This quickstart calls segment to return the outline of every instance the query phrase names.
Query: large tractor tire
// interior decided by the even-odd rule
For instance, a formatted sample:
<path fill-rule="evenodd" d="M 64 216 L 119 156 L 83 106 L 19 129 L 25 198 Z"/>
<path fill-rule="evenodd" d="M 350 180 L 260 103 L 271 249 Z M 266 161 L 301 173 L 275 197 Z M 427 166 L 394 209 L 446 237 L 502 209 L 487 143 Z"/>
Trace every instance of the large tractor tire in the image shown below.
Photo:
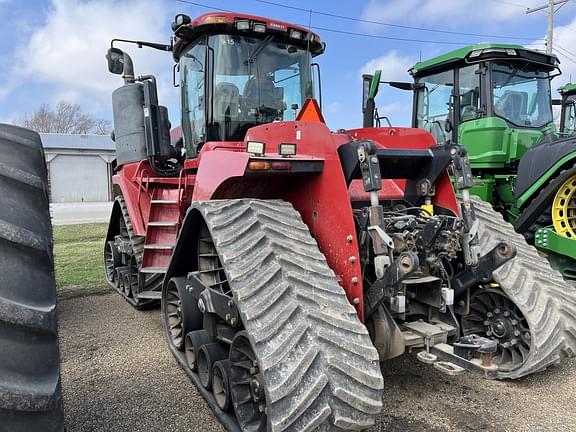
<path fill-rule="evenodd" d="M 199 202 L 192 206 L 203 218 L 205 226 L 200 229 L 198 259 L 204 283 L 219 287 L 223 294 L 230 296 L 239 311 L 242 326 L 237 326 L 229 351 L 230 373 L 228 379 L 231 397 L 239 427 L 244 431 L 362 430 L 371 426 L 382 409 L 383 383 L 378 354 L 371 342 L 367 329 L 361 322 L 298 212 L 288 202 L 240 199 Z M 175 290 L 166 293 L 166 286 L 162 304 L 166 335 L 173 351 L 181 363 L 184 356 L 176 350 L 182 334 L 197 328 L 187 328 L 181 317 L 195 311 L 182 310 L 180 314 L 173 311 L 184 304 Z"/>
<path fill-rule="evenodd" d="M 576 288 L 564 281 L 560 273 L 552 268 L 547 260 L 540 256 L 535 248 L 527 244 L 523 236 L 515 231 L 490 204 L 474 198 L 477 217 L 480 221 L 480 242 L 483 251 L 491 250 L 500 240 L 506 240 L 516 246 L 518 255 L 493 273 L 494 283 L 492 288 L 478 290 L 472 294 L 473 312 L 483 316 L 478 325 L 485 325 L 488 333 L 483 335 L 499 339 L 501 367 L 495 378 L 502 379 L 516 379 L 545 369 L 558 364 L 566 357 L 573 357 L 576 353 Z M 466 316 L 463 321 L 466 328 Z"/>
<path fill-rule="evenodd" d="M 63 408 L 61 392 L 56 307 L 56 292 L 52 246 L 52 231 L 49 208 L 47 172 L 40 138 L 38 134 L 29 130 L 9 125 L 0 125 L 0 345 L 0 431 L 59 431 L 64 429 Z"/>

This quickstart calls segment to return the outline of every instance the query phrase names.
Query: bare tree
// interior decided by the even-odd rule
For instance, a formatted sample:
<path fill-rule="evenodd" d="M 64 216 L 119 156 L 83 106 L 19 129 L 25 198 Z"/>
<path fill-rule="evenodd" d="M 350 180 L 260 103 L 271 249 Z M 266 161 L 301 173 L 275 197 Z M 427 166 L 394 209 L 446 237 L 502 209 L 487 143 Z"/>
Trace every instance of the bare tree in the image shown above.
<path fill-rule="evenodd" d="M 104 135 L 110 133 L 110 123 L 108 120 L 95 118 L 92 114 L 84 112 L 79 104 L 63 101 L 59 101 L 54 109 L 48 104 L 42 104 L 39 109 L 30 116 L 27 115 L 17 123 L 21 126 L 43 133 L 86 134 L 92 133 Z"/>

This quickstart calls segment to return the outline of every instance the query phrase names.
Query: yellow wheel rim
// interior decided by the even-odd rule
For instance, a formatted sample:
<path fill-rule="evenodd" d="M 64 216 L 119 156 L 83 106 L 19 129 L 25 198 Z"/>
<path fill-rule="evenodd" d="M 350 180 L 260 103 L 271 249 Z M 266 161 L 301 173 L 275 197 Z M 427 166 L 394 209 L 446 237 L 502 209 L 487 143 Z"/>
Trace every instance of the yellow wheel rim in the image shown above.
<path fill-rule="evenodd" d="M 552 208 L 552 219 L 555 230 L 557 233 L 570 238 L 576 238 L 576 174 L 567 180 L 561 185 L 554 198 Z"/>

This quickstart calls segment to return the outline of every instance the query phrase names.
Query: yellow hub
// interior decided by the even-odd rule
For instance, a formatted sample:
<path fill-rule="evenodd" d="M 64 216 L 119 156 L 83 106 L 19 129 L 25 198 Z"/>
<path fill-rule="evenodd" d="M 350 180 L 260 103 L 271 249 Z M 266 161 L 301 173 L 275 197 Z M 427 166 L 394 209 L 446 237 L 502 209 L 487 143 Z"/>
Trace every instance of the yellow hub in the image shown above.
<path fill-rule="evenodd" d="M 552 219 L 555 231 L 559 234 L 571 238 L 576 238 L 576 174 L 565 181 L 558 190 L 554 198 L 552 206 Z"/>

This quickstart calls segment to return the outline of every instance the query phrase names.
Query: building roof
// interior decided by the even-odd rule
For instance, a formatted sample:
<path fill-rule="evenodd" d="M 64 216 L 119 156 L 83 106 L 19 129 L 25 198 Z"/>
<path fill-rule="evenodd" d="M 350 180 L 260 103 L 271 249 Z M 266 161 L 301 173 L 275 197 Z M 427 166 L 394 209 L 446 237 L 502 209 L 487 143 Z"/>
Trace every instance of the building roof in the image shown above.
<path fill-rule="evenodd" d="M 91 135 L 69 134 L 47 133 L 40 133 L 40 134 L 44 148 L 49 150 L 54 149 L 83 150 L 104 151 L 115 151 L 115 145 L 109 135 Z"/>

